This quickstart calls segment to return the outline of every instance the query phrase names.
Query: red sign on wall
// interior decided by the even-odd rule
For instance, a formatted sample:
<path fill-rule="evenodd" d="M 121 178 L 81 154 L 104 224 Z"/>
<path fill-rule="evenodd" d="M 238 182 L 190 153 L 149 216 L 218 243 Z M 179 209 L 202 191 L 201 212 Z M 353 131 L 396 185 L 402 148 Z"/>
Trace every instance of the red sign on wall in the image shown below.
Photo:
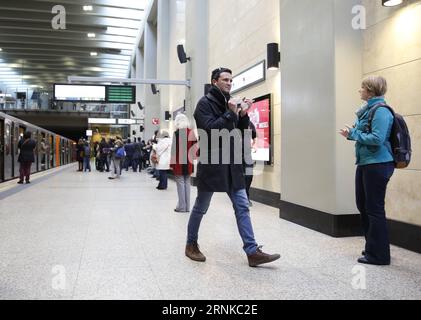
<path fill-rule="evenodd" d="M 153 118 L 152 120 L 152 124 L 155 125 L 159 125 L 160 121 L 159 118 Z"/>

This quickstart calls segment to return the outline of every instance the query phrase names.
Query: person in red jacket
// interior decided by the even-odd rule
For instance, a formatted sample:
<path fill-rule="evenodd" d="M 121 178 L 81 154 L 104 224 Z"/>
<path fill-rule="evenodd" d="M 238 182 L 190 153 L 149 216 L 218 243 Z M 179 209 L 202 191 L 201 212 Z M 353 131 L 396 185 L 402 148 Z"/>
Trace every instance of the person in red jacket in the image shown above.
<path fill-rule="evenodd" d="M 197 140 L 194 135 L 194 133 L 190 128 L 190 122 L 187 116 L 183 114 L 178 114 L 175 119 L 175 126 L 176 130 L 173 137 L 171 157 L 171 167 L 176 181 L 178 196 L 178 203 L 174 211 L 186 213 L 190 212 L 190 177 L 194 170 L 193 160 L 195 144 Z"/>

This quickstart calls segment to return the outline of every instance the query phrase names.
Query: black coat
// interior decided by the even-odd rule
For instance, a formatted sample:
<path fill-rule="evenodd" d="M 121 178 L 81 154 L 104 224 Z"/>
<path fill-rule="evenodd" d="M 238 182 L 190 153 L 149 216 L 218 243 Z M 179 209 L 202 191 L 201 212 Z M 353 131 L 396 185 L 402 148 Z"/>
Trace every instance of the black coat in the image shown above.
<path fill-rule="evenodd" d="M 33 139 L 29 139 L 25 140 L 21 139 L 18 144 L 18 148 L 20 151 L 18 158 L 18 162 L 35 162 L 35 158 L 34 151 L 36 147 L 36 143 Z"/>
<path fill-rule="evenodd" d="M 234 143 L 241 148 L 242 144 L 242 140 L 241 133 L 233 132 L 234 129 L 244 130 L 247 129 L 250 121 L 248 115 L 239 118 L 236 114 L 231 111 L 212 94 L 209 93 L 198 102 L 194 115 L 198 129 L 206 131 L 206 135 L 199 130 L 199 160 L 197 174 L 197 186 L 199 191 L 210 192 L 230 192 L 232 189 L 236 191 L 245 188 L 245 181 L 243 173 L 242 156 L 242 149 L 234 149 Z M 226 129 L 236 138 L 230 138 L 229 162 L 222 164 L 222 155 L 228 156 L 228 150 L 223 150 L 222 145 L 222 139 L 218 139 L 212 146 L 211 139 L 211 129 L 216 129 L 221 130 Z M 211 158 L 214 153 L 219 152 L 219 164 L 212 164 Z M 207 164 L 203 163 L 207 160 Z"/>

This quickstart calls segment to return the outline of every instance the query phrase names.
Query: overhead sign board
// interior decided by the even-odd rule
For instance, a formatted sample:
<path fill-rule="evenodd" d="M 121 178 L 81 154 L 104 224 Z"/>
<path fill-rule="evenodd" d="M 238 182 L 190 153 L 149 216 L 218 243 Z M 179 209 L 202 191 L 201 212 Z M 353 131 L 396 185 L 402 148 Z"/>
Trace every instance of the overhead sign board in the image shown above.
<path fill-rule="evenodd" d="M 102 118 L 88 118 L 88 123 L 91 124 L 116 124 L 116 119 Z"/>
<path fill-rule="evenodd" d="M 105 86 L 91 85 L 66 85 L 54 84 L 54 100 L 57 101 L 80 102 L 105 102 Z"/>
<path fill-rule="evenodd" d="M 118 124 L 131 125 L 136 123 L 136 120 L 134 119 L 118 119 Z"/>
<path fill-rule="evenodd" d="M 237 75 L 233 77 L 233 80 L 231 94 L 233 94 L 240 91 L 250 87 L 258 83 L 265 81 L 266 77 L 265 66 L 265 60 L 264 60 L 244 71 Z"/>
<path fill-rule="evenodd" d="M 64 84 L 54 84 L 53 89 L 53 99 L 56 101 L 70 102 L 101 103 L 119 103 L 132 104 L 136 102 L 135 86 L 123 86 L 101 85 Z"/>

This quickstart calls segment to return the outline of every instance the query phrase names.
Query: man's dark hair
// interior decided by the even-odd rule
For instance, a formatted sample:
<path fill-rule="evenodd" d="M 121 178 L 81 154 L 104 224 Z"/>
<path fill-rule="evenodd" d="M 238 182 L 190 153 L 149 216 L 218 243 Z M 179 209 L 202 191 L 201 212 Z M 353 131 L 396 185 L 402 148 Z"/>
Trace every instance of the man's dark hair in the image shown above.
<path fill-rule="evenodd" d="M 230 69 L 226 68 L 224 68 L 220 67 L 212 71 L 211 80 L 218 80 L 221 74 L 222 73 L 227 72 L 225 73 L 230 73 L 232 76 L 232 71 Z"/>
<path fill-rule="evenodd" d="M 23 136 L 24 139 L 28 139 L 31 138 L 31 132 L 27 131 L 26 131 Z"/>

